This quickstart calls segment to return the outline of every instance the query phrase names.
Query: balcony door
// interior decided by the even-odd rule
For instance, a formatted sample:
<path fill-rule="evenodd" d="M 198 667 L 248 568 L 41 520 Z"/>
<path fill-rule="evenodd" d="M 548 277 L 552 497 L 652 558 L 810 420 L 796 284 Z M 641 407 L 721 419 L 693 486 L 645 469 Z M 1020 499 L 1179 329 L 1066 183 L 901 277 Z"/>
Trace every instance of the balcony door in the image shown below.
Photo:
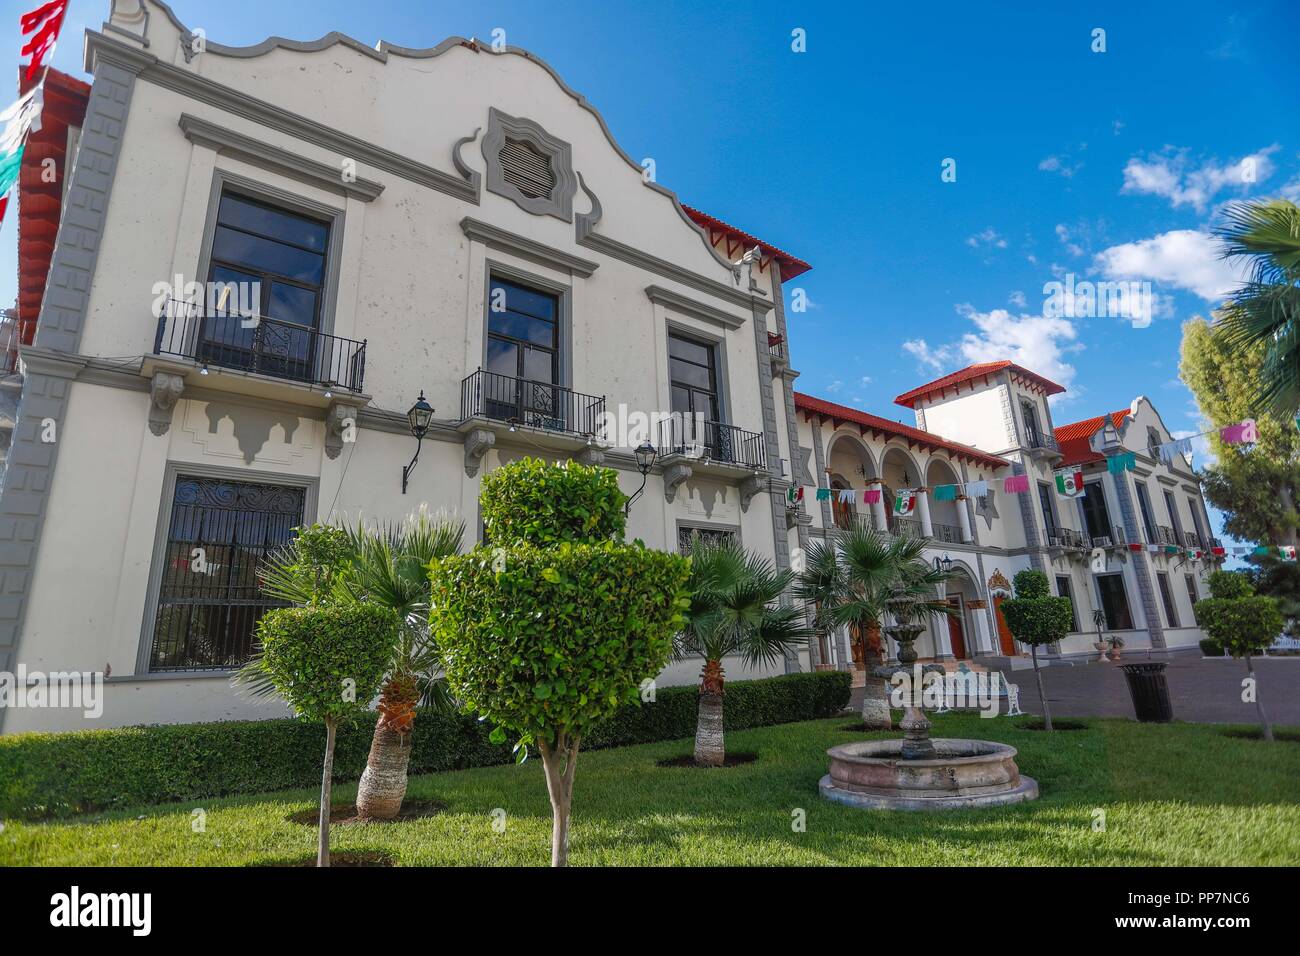
<path fill-rule="evenodd" d="M 504 420 L 516 419 L 531 426 L 564 430 L 566 417 L 558 388 L 559 364 L 559 304 L 556 296 L 494 277 L 489 288 L 486 380 L 484 384 L 484 408 L 489 417 Z"/>
<path fill-rule="evenodd" d="M 212 244 L 208 281 L 214 284 L 258 284 L 261 296 L 252 303 L 232 292 L 204 310 L 199 358 L 213 364 L 250 370 L 285 378 L 313 381 L 319 345 L 320 312 L 330 226 L 326 222 L 227 191 L 221 195 Z M 235 307 L 240 302 L 257 313 L 252 318 Z"/>

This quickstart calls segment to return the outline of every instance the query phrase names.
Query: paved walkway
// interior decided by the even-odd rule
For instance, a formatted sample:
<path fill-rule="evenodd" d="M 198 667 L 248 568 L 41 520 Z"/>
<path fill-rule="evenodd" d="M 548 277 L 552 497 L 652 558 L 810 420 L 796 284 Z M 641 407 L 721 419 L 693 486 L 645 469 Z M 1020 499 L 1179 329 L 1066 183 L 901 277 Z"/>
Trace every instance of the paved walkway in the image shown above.
<path fill-rule="evenodd" d="M 1228 659 L 1203 659 L 1198 652 L 1180 652 L 1169 658 L 1166 671 L 1175 719 L 1194 722 L 1251 724 L 1257 722 L 1255 704 L 1241 702 L 1242 680 L 1246 675 L 1244 662 Z M 1080 716 L 1135 717 L 1123 673 L 1117 664 L 1077 663 L 1043 668 L 1044 685 L 1055 717 Z M 1300 726 L 1300 656 L 1254 659 L 1259 694 L 1272 723 Z M 1020 687 L 1020 708 L 1027 713 L 1041 713 L 1032 668 L 1002 671 L 1003 677 Z M 860 711 L 862 689 L 854 687 L 850 707 Z M 1145 660 L 1145 656 L 1135 656 L 1133 662 Z"/>

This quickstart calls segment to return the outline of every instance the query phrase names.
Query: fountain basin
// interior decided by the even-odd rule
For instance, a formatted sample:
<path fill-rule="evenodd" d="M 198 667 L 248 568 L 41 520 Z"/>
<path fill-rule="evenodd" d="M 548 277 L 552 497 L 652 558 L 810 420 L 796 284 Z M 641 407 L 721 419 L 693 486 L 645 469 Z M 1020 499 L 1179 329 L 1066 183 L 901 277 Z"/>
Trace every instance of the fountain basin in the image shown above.
<path fill-rule="evenodd" d="M 1017 749 L 1004 744 L 978 740 L 934 738 L 935 758 L 905 761 L 901 756 L 902 739 L 848 743 L 828 749 L 830 772 L 820 780 L 819 789 L 823 797 L 852 806 L 875 809 L 936 810 L 1000 806 L 1036 799 L 1039 793 L 1036 781 L 1020 774 L 1015 760 Z"/>

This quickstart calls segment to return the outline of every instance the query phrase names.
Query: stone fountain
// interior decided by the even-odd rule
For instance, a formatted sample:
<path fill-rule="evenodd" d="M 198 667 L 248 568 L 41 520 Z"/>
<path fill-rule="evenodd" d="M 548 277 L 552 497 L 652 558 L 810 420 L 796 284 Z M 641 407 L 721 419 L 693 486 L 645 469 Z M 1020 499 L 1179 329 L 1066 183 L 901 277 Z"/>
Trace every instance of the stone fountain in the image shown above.
<path fill-rule="evenodd" d="M 920 705 L 922 689 L 914 685 L 904 707 L 903 738 L 845 744 L 828 749 L 830 772 L 820 780 L 819 789 L 823 797 L 852 806 L 876 809 L 931 810 L 989 807 L 1024 802 L 1039 797 L 1037 782 L 1019 773 L 1016 748 L 990 741 L 930 737 L 931 724 Z M 904 598 L 888 602 L 895 624 L 883 630 L 898 643 L 898 666 L 876 667 L 874 674 L 887 680 L 901 672 L 911 677 L 945 670 L 935 663 L 914 671 L 917 655 L 913 644 L 925 626 L 912 621 L 912 604 Z"/>

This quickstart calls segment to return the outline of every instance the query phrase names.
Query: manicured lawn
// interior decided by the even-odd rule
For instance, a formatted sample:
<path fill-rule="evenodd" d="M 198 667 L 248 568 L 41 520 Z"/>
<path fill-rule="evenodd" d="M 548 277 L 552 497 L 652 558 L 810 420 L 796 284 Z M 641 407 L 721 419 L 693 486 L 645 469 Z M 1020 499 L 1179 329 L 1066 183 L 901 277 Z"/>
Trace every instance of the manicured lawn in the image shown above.
<path fill-rule="evenodd" d="M 688 740 L 582 754 L 575 789 L 571 865 L 1187 865 L 1300 864 L 1300 742 L 1265 743 L 1226 736 L 1222 727 L 1186 724 L 1142 725 L 1127 721 L 1088 719 L 1088 729 L 1050 734 L 1020 729 L 1006 720 L 953 714 L 934 717 L 937 736 L 964 736 L 1003 741 L 1019 748 L 1021 770 L 1040 781 L 1041 800 L 1009 808 L 922 815 L 855 810 L 825 801 L 816 794 L 827 747 L 866 736 L 843 731 L 851 717 L 749 730 L 728 735 L 729 750 L 758 752 L 755 763 L 717 770 L 659 768 L 655 761 L 688 752 Z M 306 790 L 136 809 L 50 824 L 8 822 L 0 837 L 0 864 L 241 865 L 308 858 L 314 849 L 315 829 L 285 819 L 312 806 L 317 794 Z M 389 854 L 400 865 L 545 865 L 549 860 L 549 809 L 539 762 L 425 776 L 411 780 L 410 797 L 441 800 L 446 812 L 400 824 L 334 827 L 332 841 L 335 851 L 372 850 Z M 206 830 L 196 834 L 191 825 L 196 805 L 206 810 Z M 792 830 L 792 813 L 806 810 L 806 831 Z M 1094 808 L 1105 810 L 1105 832 L 1093 830 Z M 505 832 L 493 831 L 493 810 L 505 811 Z M 336 800 L 352 797 L 355 785 L 335 786 Z"/>

